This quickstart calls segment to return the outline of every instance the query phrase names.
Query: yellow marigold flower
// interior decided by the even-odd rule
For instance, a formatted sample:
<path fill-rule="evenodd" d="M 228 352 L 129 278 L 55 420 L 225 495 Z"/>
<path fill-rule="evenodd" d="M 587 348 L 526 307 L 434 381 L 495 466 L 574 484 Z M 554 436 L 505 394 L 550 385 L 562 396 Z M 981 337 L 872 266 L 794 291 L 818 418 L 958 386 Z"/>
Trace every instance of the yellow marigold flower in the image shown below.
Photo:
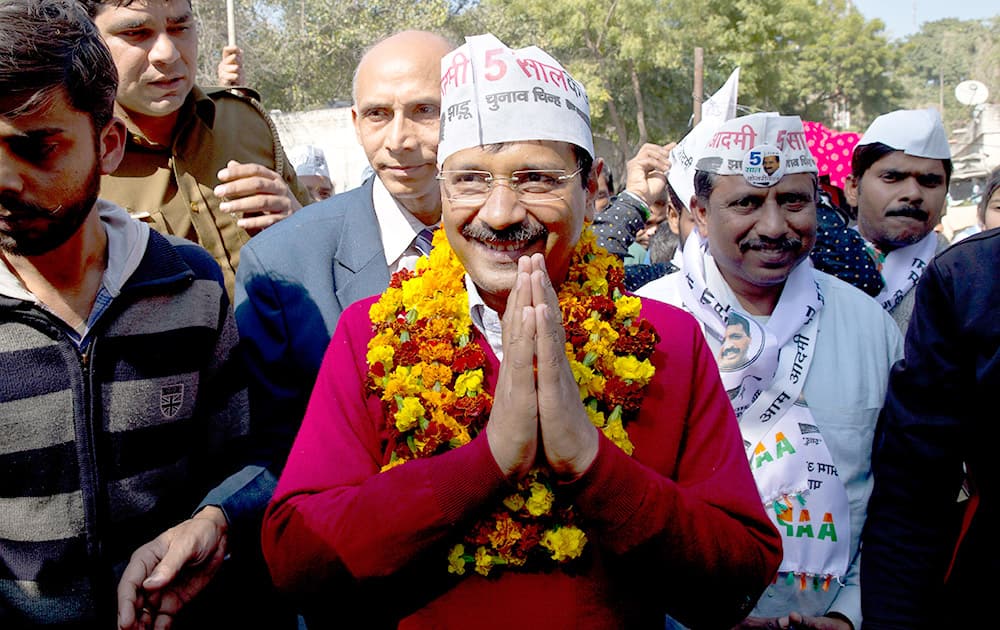
<path fill-rule="evenodd" d="M 420 390 L 411 382 L 410 368 L 405 366 L 398 366 L 388 376 L 383 394 L 381 399 L 388 401 L 392 400 L 397 396 L 407 396 Z"/>
<path fill-rule="evenodd" d="M 537 482 L 531 482 L 531 493 L 527 501 L 528 512 L 534 516 L 541 516 L 547 514 L 551 509 L 554 498 L 553 493 L 544 484 Z"/>
<path fill-rule="evenodd" d="M 596 375 L 587 383 L 587 397 L 596 397 L 603 393 L 606 385 L 606 379 L 602 376 Z"/>
<path fill-rule="evenodd" d="M 442 389 L 439 391 L 432 389 L 425 389 L 419 394 L 429 407 L 441 407 L 452 404 L 456 398 L 453 392 L 447 389 Z"/>
<path fill-rule="evenodd" d="M 404 432 L 413 429 L 424 415 L 425 411 L 419 400 L 413 397 L 405 397 L 403 401 L 395 415 L 395 426 L 399 431 Z"/>
<path fill-rule="evenodd" d="M 394 468 L 403 464 L 410 460 L 405 459 L 401 458 L 398 458 L 393 460 L 381 467 L 380 472 L 384 472 L 390 469 Z"/>
<path fill-rule="evenodd" d="M 624 319 L 631 319 L 639 316 L 641 309 L 641 302 L 640 298 L 632 296 L 623 296 L 616 301 L 616 307 L 617 315 Z"/>
<path fill-rule="evenodd" d="M 425 296 L 425 289 L 422 277 L 417 277 L 404 282 L 401 289 L 402 293 L 401 298 L 402 305 L 405 310 L 417 309 L 419 315 L 419 309 L 418 307 Z"/>
<path fill-rule="evenodd" d="M 628 455 L 632 455 L 634 451 L 634 446 L 631 442 L 629 436 L 624 427 L 620 418 L 616 418 L 608 421 L 606 426 L 602 427 L 602 430 L 609 439 Z"/>
<path fill-rule="evenodd" d="M 439 409 L 435 409 L 432 414 L 433 421 L 449 429 L 454 436 L 450 441 L 453 447 L 461 446 L 470 442 L 471 438 L 466 427 L 457 422 L 454 418 Z"/>
<path fill-rule="evenodd" d="M 582 386 L 584 385 L 591 379 L 594 377 L 594 373 L 592 369 L 586 366 L 582 363 L 571 358 L 570 365 L 575 381 Z M 585 388 L 581 387 L 581 391 Z"/>
<path fill-rule="evenodd" d="M 522 532 L 516 521 L 508 516 L 499 518 L 496 522 L 494 531 L 490 534 L 489 539 L 494 548 L 499 549 L 510 549 L 522 536 Z"/>
<path fill-rule="evenodd" d="M 436 363 L 425 364 L 422 373 L 422 381 L 425 388 L 432 388 L 437 382 L 443 386 L 446 387 L 450 384 L 452 377 L 452 371 L 448 366 Z"/>
<path fill-rule="evenodd" d="M 635 356 L 615 357 L 613 366 L 614 372 L 624 379 L 644 384 L 652 377 L 655 371 L 651 363 L 647 360 L 639 361 Z"/>
<path fill-rule="evenodd" d="M 464 575 L 465 571 L 465 565 L 466 561 L 464 557 L 465 550 L 463 544 L 458 544 L 453 547 L 448 556 L 448 569 L 449 573 L 454 573 L 458 575 Z"/>
<path fill-rule="evenodd" d="M 366 359 L 369 366 L 379 363 L 391 363 L 394 356 L 394 348 L 391 346 L 383 345 L 379 346 L 375 345 L 371 345 L 366 355 Z"/>
<path fill-rule="evenodd" d="M 604 347 L 610 347 L 619 338 L 619 333 L 607 322 L 594 317 L 590 317 L 582 322 L 582 327 L 591 334 L 591 340 L 597 342 L 599 339 Z"/>
<path fill-rule="evenodd" d="M 572 526 L 566 526 L 555 530 L 547 530 L 543 536 L 540 544 L 551 552 L 553 560 L 559 562 L 576 558 L 580 556 L 587 541 L 586 535 L 579 528 Z"/>
<path fill-rule="evenodd" d="M 604 413 L 598 410 L 592 408 L 589 406 L 585 406 L 588 416 L 590 420 L 595 426 L 599 428 L 603 428 L 607 422 Z"/>
<path fill-rule="evenodd" d="M 454 388 L 456 395 L 460 397 L 467 396 L 473 396 L 481 391 L 483 382 L 483 373 L 481 369 L 477 369 L 471 371 L 465 372 L 458 376 Z"/>
<path fill-rule="evenodd" d="M 525 503 L 523 496 L 519 493 L 515 493 L 510 495 L 503 500 L 503 503 L 510 511 L 515 512 L 521 510 Z"/>
<path fill-rule="evenodd" d="M 372 322 L 381 322 L 393 320 L 398 309 L 401 305 L 401 293 L 399 289 L 391 288 L 385 291 L 380 299 L 371 306 L 369 312 L 369 317 Z"/>
<path fill-rule="evenodd" d="M 481 546 L 477 548 L 475 555 L 475 560 L 476 566 L 475 571 L 481 575 L 487 576 L 492 568 L 494 563 L 495 557 L 490 555 L 485 547 Z"/>

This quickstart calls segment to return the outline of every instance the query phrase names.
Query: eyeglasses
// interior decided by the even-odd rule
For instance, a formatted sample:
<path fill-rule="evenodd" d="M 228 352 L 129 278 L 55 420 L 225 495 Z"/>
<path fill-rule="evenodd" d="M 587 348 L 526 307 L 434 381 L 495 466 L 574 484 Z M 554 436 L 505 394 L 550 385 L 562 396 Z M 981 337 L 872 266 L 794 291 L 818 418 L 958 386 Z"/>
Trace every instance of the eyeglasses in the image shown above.
<path fill-rule="evenodd" d="M 529 204 L 564 200 L 556 192 L 583 170 L 579 168 L 571 174 L 562 169 L 550 170 L 522 170 L 512 172 L 509 177 L 498 177 L 487 171 L 469 170 L 446 170 L 439 173 L 436 178 L 444 182 L 444 191 L 447 198 L 454 203 L 465 205 L 477 205 L 485 202 L 492 190 L 495 183 L 499 181 L 506 181 L 511 189 L 515 192 L 522 203 Z"/>

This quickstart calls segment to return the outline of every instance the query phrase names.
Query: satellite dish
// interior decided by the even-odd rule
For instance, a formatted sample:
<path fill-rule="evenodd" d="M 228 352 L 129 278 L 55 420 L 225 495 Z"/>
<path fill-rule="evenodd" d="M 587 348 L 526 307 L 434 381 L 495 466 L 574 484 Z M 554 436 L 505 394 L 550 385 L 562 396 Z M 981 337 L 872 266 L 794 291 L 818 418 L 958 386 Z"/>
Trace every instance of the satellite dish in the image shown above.
<path fill-rule="evenodd" d="M 955 95 L 957 100 L 964 105 L 978 105 L 984 103 L 987 99 L 989 94 L 987 86 L 980 81 L 972 80 L 967 80 L 959 83 L 955 89 Z"/>

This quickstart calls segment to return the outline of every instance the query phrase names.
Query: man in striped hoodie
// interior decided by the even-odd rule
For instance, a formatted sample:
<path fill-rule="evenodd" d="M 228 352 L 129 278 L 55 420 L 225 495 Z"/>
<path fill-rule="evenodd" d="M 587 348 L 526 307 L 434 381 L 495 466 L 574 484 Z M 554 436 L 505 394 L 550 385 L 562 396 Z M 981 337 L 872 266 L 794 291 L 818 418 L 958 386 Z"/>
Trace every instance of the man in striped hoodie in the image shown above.
<path fill-rule="evenodd" d="M 71 0 L 6 0 L 0 9 L 0 275 L 0 627 L 110 627 L 115 620 L 123 628 L 185 620 L 204 628 L 192 615 L 211 606 L 213 597 L 194 597 L 206 588 L 217 589 L 231 571 L 228 563 L 254 555 L 262 509 L 271 492 L 263 469 L 242 466 L 241 445 L 248 432 L 246 393 L 233 359 L 237 332 L 218 266 L 204 249 L 187 241 L 159 235 L 115 205 L 97 199 L 101 174 L 113 171 L 121 158 L 126 129 L 112 114 L 118 78 L 109 53 L 87 15 Z"/>

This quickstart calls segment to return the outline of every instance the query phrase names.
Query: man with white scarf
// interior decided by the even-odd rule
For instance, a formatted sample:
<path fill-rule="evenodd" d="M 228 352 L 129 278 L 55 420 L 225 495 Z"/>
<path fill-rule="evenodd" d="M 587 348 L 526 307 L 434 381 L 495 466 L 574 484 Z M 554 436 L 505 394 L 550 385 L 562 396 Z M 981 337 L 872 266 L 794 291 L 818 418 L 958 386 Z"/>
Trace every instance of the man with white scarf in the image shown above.
<path fill-rule="evenodd" d="M 846 181 L 845 194 L 849 203 L 857 209 L 857 229 L 868 245 L 869 252 L 883 276 L 884 287 L 876 299 L 891 315 L 905 334 L 915 303 L 913 289 L 931 258 L 949 245 L 946 238 L 934 230 L 943 215 L 952 169 L 951 154 L 943 124 L 936 109 L 894 111 L 876 118 L 856 146 L 852 158 L 852 172 Z"/>
<path fill-rule="evenodd" d="M 799 117 L 757 113 L 725 122 L 709 140 L 696 161 L 691 207 L 697 227 L 684 247 L 682 271 L 645 285 L 637 293 L 685 308 L 697 318 L 720 365 L 721 376 L 740 421 L 746 453 L 766 510 L 782 535 L 784 556 L 778 575 L 741 627 L 860 628 L 859 545 L 870 490 L 870 458 L 873 435 L 891 366 L 902 354 L 902 338 L 891 318 L 860 290 L 830 275 L 815 270 L 808 255 L 816 239 L 817 168 L 807 146 Z M 750 344 L 740 361 L 720 360 L 727 327 L 749 325 Z M 770 174 L 763 167 L 764 157 L 778 157 L 780 166 Z"/>

